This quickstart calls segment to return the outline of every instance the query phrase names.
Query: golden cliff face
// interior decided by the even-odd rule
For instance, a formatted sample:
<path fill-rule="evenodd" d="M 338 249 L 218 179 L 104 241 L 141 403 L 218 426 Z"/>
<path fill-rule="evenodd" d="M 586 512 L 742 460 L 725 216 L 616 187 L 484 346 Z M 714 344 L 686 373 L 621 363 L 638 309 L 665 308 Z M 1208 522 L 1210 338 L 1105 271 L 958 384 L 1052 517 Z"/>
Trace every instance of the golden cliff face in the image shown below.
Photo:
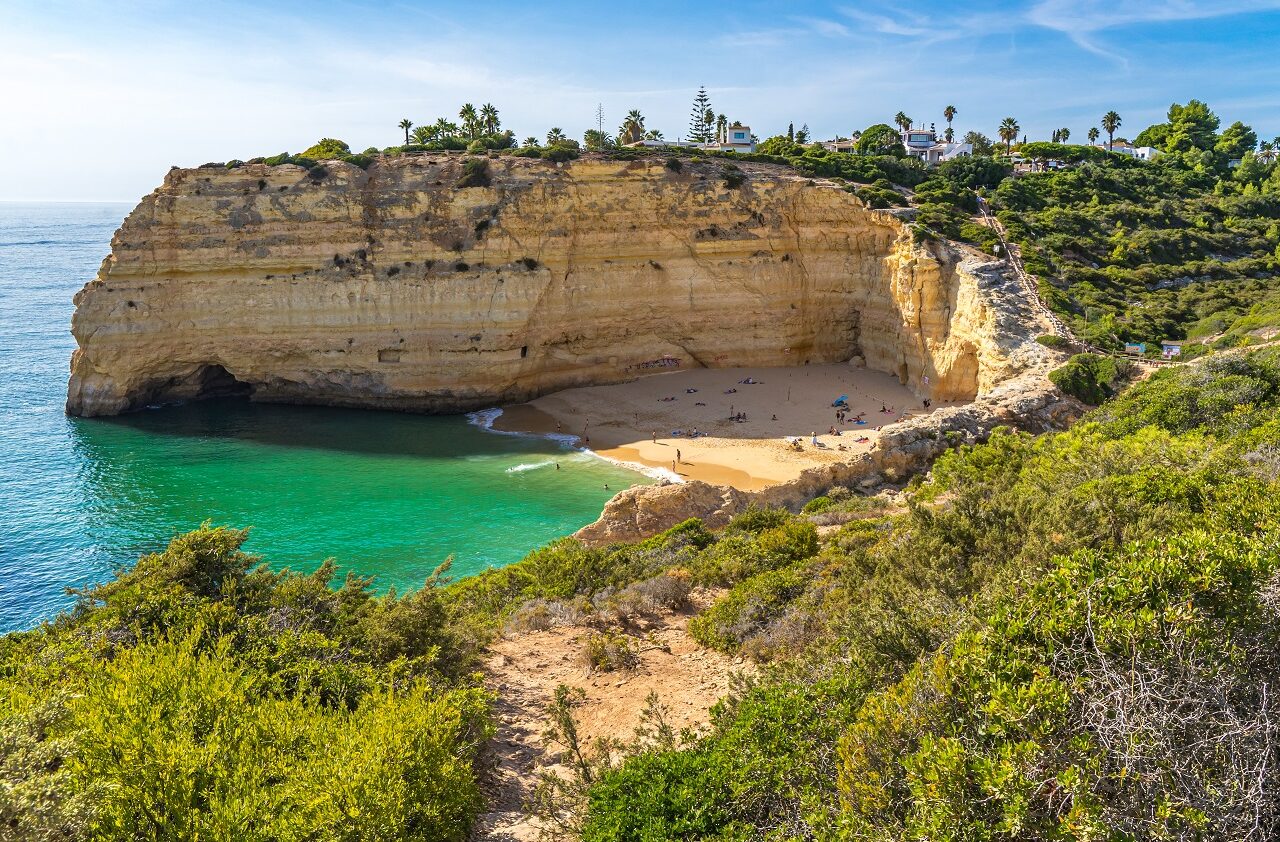
<path fill-rule="evenodd" d="M 229 392 L 249 393 L 257 400 L 450 412 L 522 400 L 571 386 L 622 381 L 640 374 L 639 364 L 669 355 L 689 366 L 781 366 L 864 358 L 869 367 L 897 374 L 913 387 L 927 374 L 936 399 L 968 399 L 1003 377 L 1008 363 L 992 336 L 996 328 L 974 280 L 944 248 L 914 246 L 908 228 L 890 213 L 869 210 L 844 190 L 764 165 L 742 164 L 748 180 L 736 190 L 725 186 L 718 162 L 691 164 L 674 173 L 661 162 L 584 159 L 563 165 L 514 157 L 489 160 L 490 186 L 459 188 L 464 156 L 429 154 L 378 160 L 368 171 L 332 161 L 319 181 L 297 166 L 177 169 L 127 217 L 97 277 L 78 294 L 72 330 L 80 346 L 73 358 L 67 410 L 78 415 L 110 414 L 165 400 Z"/>

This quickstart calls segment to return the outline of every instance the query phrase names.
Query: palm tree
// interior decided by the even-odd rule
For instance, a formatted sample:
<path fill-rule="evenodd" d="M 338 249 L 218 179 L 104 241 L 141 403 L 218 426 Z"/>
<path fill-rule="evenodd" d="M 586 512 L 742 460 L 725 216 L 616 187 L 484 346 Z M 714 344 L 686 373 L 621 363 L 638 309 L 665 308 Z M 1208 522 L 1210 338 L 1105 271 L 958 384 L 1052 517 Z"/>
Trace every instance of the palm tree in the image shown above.
<path fill-rule="evenodd" d="M 651 129 L 645 132 L 644 140 L 664 140 L 663 133 L 659 130 L 655 129 Z"/>
<path fill-rule="evenodd" d="M 497 133 L 501 125 L 498 110 L 490 103 L 486 103 L 480 107 L 479 115 L 480 119 L 483 124 L 484 133 L 491 135 Z"/>
<path fill-rule="evenodd" d="M 479 133 L 479 117 L 476 108 L 471 103 L 465 103 L 460 110 L 459 115 L 463 128 L 469 139 L 475 140 Z"/>
<path fill-rule="evenodd" d="M 404 131 L 405 135 L 405 144 L 408 145 L 410 141 L 410 130 L 414 124 L 407 118 L 400 120 L 398 127 Z"/>
<path fill-rule="evenodd" d="M 1122 119 L 1118 113 L 1113 110 L 1107 112 L 1101 120 L 1101 128 L 1108 133 L 1108 150 L 1111 150 L 1113 146 L 1114 133 L 1119 128 L 1122 123 Z"/>
<path fill-rule="evenodd" d="M 420 144 L 424 144 L 429 142 L 434 139 L 435 131 L 435 126 L 418 126 L 412 131 L 413 142 Z"/>
<path fill-rule="evenodd" d="M 712 139 L 712 127 L 714 126 L 716 117 L 714 112 L 711 108 L 707 108 L 704 112 L 703 116 L 704 136 L 708 138 L 709 143 Z"/>
<path fill-rule="evenodd" d="M 1069 129 L 1064 127 L 1059 132 L 1060 138 L 1060 142 L 1065 144 L 1069 139 L 1071 133 Z"/>
<path fill-rule="evenodd" d="M 638 142 L 643 139 L 645 130 L 644 125 L 644 117 L 638 109 L 632 109 L 627 114 L 617 133 L 619 146 Z"/>
<path fill-rule="evenodd" d="M 546 134 L 546 141 L 548 146 L 552 146 L 567 139 L 567 137 L 559 127 L 554 127 Z"/>
<path fill-rule="evenodd" d="M 1012 142 L 1016 139 L 1021 128 L 1015 118 L 1011 117 L 1006 117 L 999 126 L 998 133 L 1000 139 L 1006 143 L 1006 152 L 1011 151 Z"/>
<path fill-rule="evenodd" d="M 910 130 L 913 122 L 911 118 L 906 115 L 904 111 L 900 111 L 894 116 L 894 121 L 901 131 L 906 132 Z"/>
<path fill-rule="evenodd" d="M 1261 141 L 1259 145 L 1259 150 L 1256 156 L 1257 160 L 1265 165 L 1269 165 L 1277 159 L 1277 151 L 1276 144 L 1271 141 Z"/>
<path fill-rule="evenodd" d="M 458 132 L 458 126 L 445 118 L 439 117 L 433 127 L 435 136 L 438 138 L 452 137 Z"/>
<path fill-rule="evenodd" d="M 1099 129 L 1095 127 L 1091 127 L 1088 132 L 1088 138 L 1091 145 L 1096 143 L 1100 135 Z"/>
<path fill-rule="evenodd" d="M 533 148 L 539 146 L 539 142 L 537 138 L 533 136 L 527 136 L 522 142 L 521 146 L 528 148 Z"/>
<path fill-rule="evenodd" d="M 727 117 L 723 114 L 719 114 L 716 118 L 716 126 L 717 140 L 723 142 L 727 140 Z"/>
<path fill-rule="evenodd" d="M 947 105 L 944 109 L 943 114 L 947 124 L 946 136 L 949 143 L 953 137 L 952 128 L 952 123 L 954 118 L 958 112 L 954 105 Z"/>

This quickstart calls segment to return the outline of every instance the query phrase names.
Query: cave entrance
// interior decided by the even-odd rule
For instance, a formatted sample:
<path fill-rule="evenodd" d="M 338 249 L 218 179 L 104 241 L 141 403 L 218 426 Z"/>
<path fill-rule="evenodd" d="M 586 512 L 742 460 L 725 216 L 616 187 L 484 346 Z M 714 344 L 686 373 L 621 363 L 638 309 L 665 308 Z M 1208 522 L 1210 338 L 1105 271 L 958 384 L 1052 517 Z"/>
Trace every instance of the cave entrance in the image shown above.
<path fill-rule="evenodd" d="M 195 390 L 194 399 L 199 400 L 214 398 L 246 398 L 252 395 L 253 391 L 252 385 L 239 380 L 220 364 L 207 364 L 198 371 L 195 377 Z"/>

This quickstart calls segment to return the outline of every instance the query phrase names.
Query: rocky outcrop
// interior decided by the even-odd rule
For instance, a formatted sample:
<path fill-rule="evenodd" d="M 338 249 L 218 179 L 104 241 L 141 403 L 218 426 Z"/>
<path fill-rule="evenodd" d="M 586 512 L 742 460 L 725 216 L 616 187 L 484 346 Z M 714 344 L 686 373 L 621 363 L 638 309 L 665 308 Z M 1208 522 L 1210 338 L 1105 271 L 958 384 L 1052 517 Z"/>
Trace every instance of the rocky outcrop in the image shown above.
<path fill-rule="evenodd" d="M 80 415 L 113 414 L 160 401 L 236 393 L 258 400 L 448 412 L 521 401 L 565 387 L 630 380 L 646 362 L 669 356 L 686 366 L 765 366 L 842 361 L 861 354 L 870 368 L 893 373 L 914 388 L 927 376 L 935 399 L 968 399 L 983 393 L 1019 367 L 996 339 L 995 318 L 981 293 L 982 274 L 964 267 L 947 246 L 915 244 L 910 228 L 891 213 L 869 210 L 838 185 L 806 179 L 780 168 L 744 163 L 745 184 L 730 189 L 716 160 L 668 170 L 660 159 L 621 161 L 589 157 L 567 164 L 508 157 L 486 159 L 437 153 L 378 158 L 367 171 L 336 161 L 310 171 L 295 166 L 177 169 L 128 216 L 97 276 L 77 295 L 68 412 Z"/>

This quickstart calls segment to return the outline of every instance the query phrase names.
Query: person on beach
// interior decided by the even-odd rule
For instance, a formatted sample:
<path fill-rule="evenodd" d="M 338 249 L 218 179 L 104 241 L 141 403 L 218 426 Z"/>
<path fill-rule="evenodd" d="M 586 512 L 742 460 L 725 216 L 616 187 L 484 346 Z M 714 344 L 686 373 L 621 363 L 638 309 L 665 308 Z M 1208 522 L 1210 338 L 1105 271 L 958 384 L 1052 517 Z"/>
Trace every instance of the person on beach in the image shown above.
<path fill-rule="evenodd" d="M 816 435 L 816 430 L 811 433 L 811 445 L 817 447 L 818 441 Z"/>
<path fill-rule="evenodd" d="M 559 471 L 560 470 L 560 466 L 558 462 L 556 462 L 555 465 L 555 470 Z"/>
<path fill-rule="evenodd" d="M 681 451 L 677 448 L 676 455 L 676 462 L 678 463 L 682 462 L 682 458 Z"/>
<path fill-rule="evenodd" d="M 651 433 L 653 443 L 657 444 L 656 443 L 656 430 Z"/>

